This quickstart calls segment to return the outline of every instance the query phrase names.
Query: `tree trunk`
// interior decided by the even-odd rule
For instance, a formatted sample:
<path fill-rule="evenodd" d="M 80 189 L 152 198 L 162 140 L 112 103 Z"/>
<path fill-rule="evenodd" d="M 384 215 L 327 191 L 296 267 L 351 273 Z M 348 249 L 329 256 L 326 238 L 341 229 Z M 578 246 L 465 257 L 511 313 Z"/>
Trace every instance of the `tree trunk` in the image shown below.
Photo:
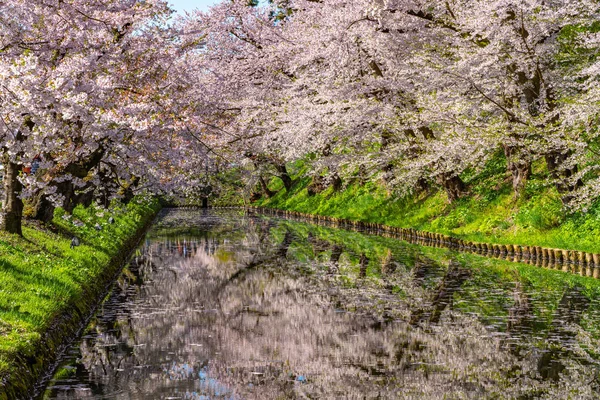
<path fill-rule="evenodd" d="M 414 262 L 414 266 L 412 270 L 413 278 L 413 284 L 419 286 L 423 286 L 424 282 L 430 277 L 436 274 L 439 268 L 433 261 L 425 257 L 417 256 Z"/>
<path fill-rule="evenodd" d="M 286 190 L 286 191 L 290 191 L 294 183 L 288 172 L 286 167 L 285 164 L 275 164 L 275 167 L 278 172 L 278 176 L 282 181 Z"/>
<path fill-rule="evenodd" d="M 330 262 L 337 265 L 343 251 L 343 247 L 341 245 L 335 244 L 332 247 L 332 249 L 330 257 Z"/>
<path fill-rule="evenodd" d="M 579 178 L 574 182 L 569 182 L 569 179 L 578 172 L 577 164 L 570 168 L 562 168 L 562 164 L 567 160 L 571 153 L 571 151 L 564 152 L 566 153 L 553 152 L 546 154 L 545 157 L 546 165 L 551 177 L 555 180 L 555 186 L 561 197 L 563 204 L 565 204 L 572 199 L 572 192 L 581 187 L 583 183 Z"/>
<path fill-rule="evenodd" d="M 333 187 L 333 191 L 336 192 L 337 192 L 342 188 L 342 184 L 343 184 L 342 180 L 337 173 L 334 173 L 334 174 L 331 181 L 331 186 Z"/>
<path fill-rule="evenodd" d="M 388 148 L 391 143 L 395 141 L 394 135 L 389 131 L 385 130 L 387 131 L 382 132 L 381 137 L 381 146 L 379 151 L 382 155 Z M 388 161 L 381 167 L 381 171 L 384 172 L 383 178 L 386 183 L 389 183 L 393 177 L 392 172 L 394 168 L 394 165 L 392 161 Z"/>
<path fill-rule="evenodd" d="M 95 194 L 96 198 L 99 202 L 104 208 L 108 208 L 110 204 L 110 195 L 111 189 L 114 183 L 111 179 L 106 169 L 100 168 L 97 173 L 97 175 L 100 181 L 100 185 L 96 189 Z"/>
<path fill-rule="evenodd" d="M 134 189 L 138 187 L 140 181 L 139 177 L 136 176 L 132 178 L 133 179 L 129 183 L 126 188 L 123 189 L 123 196 L 122 201 L 124 204 L 128 204 L 135 196 Z"/>
<path fill-rule="evenodd" d="M 81 205 L 86 208 L 91 206 L 93 202 L 94 198 L 94 192 L 93 188 L 87 188 L 87 189 L 81 192 L 76 194 L 75 200 L 75 204 L 77 205 Z"/>
<path fill-rule="evenodd" d="M 508 310 L 507 332 L 510 336 L 514 336 L 516 338 L 529 328 L 534 320 L 533 311 L 531 305 L 531 300 L 527 292 L 525 291 L 521 282 L 517 280 L 513 292 L 514 305 Z"/>
<path fill-rule="evenodd" d="M 317 174 L 312 177 L 311 183 L 307 186 L 307 192 L 309 196 L 313 196 L 320 193 L 326 189 L 324 179 L 321 175 Z"/>
<path fill-rule="evenodd" d="M 69 181 L 54 184 L 57 189 L 56 193 L 61 194 L 65 196 L 62 205 L 63 209 L 70 214 L 76 206 L 81 204 L 85 207 L 89 207 L 93 203 L 94 191 L 89 186 L 76 193 L 73 184 Z M 33 212 L 32 218 L 47 223 L 52 221 L 54 213 L 55 207 L 49 199 L 47 195 L 41 192 L 34 197 L 32 202 Z"/>
<path fill-rule="evenodd" d="M 71 181 L 66 181 L 58 184 L 57 185 L 58 190 L 56 191 L 64 196 L 62 207 L 67 214 L 71 214 L 74 209 L 76 205 L 74 201 L 75 194 L 74 187 Z"/>
<path fill-rule="evenodd" d="M 449 173 L 445 173 L 439 176 L 439 182 L 443 187 L 446 192 L 448 197 L 448 201 L 451 203 L 464 196 L 467 192 L 467 188 L 465 184 L 462 180 L 458 175 L 450 175 Z"/>
<path fill-rule="evenodd" d="M 47 195 L 42 191 L 38 192 L 32 200 L 32 204 L 33 212 L 32 217 L 33 219 L 47 223 L 52 221 L 54 213 L 55 208 L 53 204 L 48 199 Z"/>
<path fill-rule="evenodd" d="M 259 176 L 259 182 L 263 193 L 265 197 L 269 198 L 273 196 L 276 193 L 269 189 L 267 184 L 262 176 Z"/>
<path fill-rule="evenodd" d="M 525 188 L 526 183 L 531 175 L 531 164 L 528 162 L 524 163 L 514 164 L 511 169 L 512 179 L 512 184 L 515 200 L 521 197 Z"/>
<path fill-rule="evenodd" d="M 519 199 L 521 196 L 528 180 L 531 175 L 531 162 L 526 158 L 521 156 L 519 149 L 513 146 L 504 145 L 503 147 L 505 156 L 507 161 L 507 170 L 511 173 L 512 181 L 512 186 L 515 199 Z"/>
<path fill-rule="evenodd" d="M 85 188 L 76 191 L 74 186 L 71 181 L 56 182 L 54 180 L 50 183 L 57 188 L 56 193 L 64 195 L 64 198 L 62 206 L 66 212 L 70 214 L 77 205 L 81 204 L 88 208 L 94 200 L 94 191 L 88 183 Z M 82 179 L 87 176 L 90 170 L 98 166 L 105 152 L 105 148 L 101 146 L 91 154 L 88 158 L 77 162 L 68 164 L 61 172 L 60 176 L 67 173 Z M 33 208 L 33 219 L 45 222 L 50 222 L 53 218 L 54 211 L 55 207 L 48 199 L 46 195 L 42 191 L 35 196 L 32 202 Z M 106 190 L 106 185 L 101 186 Z M 45 155 L 48 159 L 51 155 Z"/>
<path fill-rule="evenodd" d="M 23 203 L 19 196 L 22 191 L 22 185 L 18 178 L 21 165 L 10 161 L 9 157 L 5 154 L 4 161 L 4 192 L 2 200 L 2 209 L 0 213 L 0 230 L 15 234 L 22 235 L 22 223 Z"/>
<path fill-rule="evenodd" d="M 430 183 L 425 178 L 421 177 L 422 178 L 419 178 L 415 184 L 414 189 L 416 194 L 426 193 L 430 188 Z"/>

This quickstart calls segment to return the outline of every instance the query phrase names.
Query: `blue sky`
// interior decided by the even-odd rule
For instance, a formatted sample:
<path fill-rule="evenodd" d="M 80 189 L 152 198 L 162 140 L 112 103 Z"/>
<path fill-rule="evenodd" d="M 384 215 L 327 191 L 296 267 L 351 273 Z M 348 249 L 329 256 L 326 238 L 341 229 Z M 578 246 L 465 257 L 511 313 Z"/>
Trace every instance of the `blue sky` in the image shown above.
<path fill-rule="evenodd" d="M 177 12 L 190 11 L 197 8 L 204 11 L 208 10 L 208 7 L 220 1 L 218 0 L 168 0 L 169 3 L 174 7 Z"/>

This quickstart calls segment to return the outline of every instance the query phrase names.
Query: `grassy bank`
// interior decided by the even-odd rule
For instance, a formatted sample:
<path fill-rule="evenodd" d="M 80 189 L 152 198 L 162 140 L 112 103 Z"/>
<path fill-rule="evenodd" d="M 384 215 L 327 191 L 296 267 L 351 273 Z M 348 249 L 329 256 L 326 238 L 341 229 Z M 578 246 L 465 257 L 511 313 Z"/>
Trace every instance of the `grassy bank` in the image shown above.
<path fill-rule="evenodd" d="M 288 194 L 276 178 L 271 183 L 271 189 L 278 191 L 272 198 L 261 198 L 255 205 L 376 223 L 440 233 L 471 241 L 505 244 L 514 244 L 596 252 L 600 252 L 600 243 L 596 239 L 600 233 L 600 205 L 596 204 L 585 213 L 568 214 L 563 208 L 559 196 L 541 164 L 536 167 L 522 197 L 518 201 L 514 198 L 502 159 L 493 161 L 484 171 L 470 176 L 466 173 L 463 178 L 469 185 L 470 191 L 468 195 L 451 204 L 442 190 L 433 186 L 417 195 L 400 197 L 388 190 L 379 182 L 369 182 L 363 185 L 352 184 L 337 192 L 331 188 L 310 197 L 307 190 L 311 178 L 297 177 L 297 183 Z"/>
<path fill-rule="evenodd" d="M 159 208 L 156 202 L 132 202 L 126 206 L 108 211 L 94 208 L 77 208 L 70 217 L 57 209 L 53 223 L 48 227 L 31 224 L 26 224 L 23 230 L 23 237 L 0 233 L 0 376 L 1 380 L 0 399 L 10 398 L 23 389 L 31 375 L 39 374 L 47 365 L 47 359 L 56 351 L 59 344 L 56 339 L 62 333 L 71 333 L 88 313 L 93 301 L 105 290 L 106 282 L 116 271 L 142 229 L 152 220 Z M 71 248 L 71 236 L 78 236 L 81 245 Z M 111 215 L 115 222 L 109 223 Z M 98 224 L 101 230 L 94 228 Z"/>

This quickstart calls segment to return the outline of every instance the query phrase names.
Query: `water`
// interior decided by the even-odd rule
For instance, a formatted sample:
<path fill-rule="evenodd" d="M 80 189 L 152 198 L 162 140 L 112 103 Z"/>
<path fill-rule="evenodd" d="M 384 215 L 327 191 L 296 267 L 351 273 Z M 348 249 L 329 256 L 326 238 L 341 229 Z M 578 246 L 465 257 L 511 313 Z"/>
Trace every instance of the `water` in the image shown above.
<path fill-rule="evenodd" d="M 433 248 L 424 248 L 391 239 L 266 217 L 245 215 L 240 211 L 166 211 L 147 237 L 80 340 L 68 352 L 41 399 L 283 399 L 287 398 L 352 399 L 398 398 L 600 398 L 598 373 L 600 300 L 599 282 L 592 279 Z"/>

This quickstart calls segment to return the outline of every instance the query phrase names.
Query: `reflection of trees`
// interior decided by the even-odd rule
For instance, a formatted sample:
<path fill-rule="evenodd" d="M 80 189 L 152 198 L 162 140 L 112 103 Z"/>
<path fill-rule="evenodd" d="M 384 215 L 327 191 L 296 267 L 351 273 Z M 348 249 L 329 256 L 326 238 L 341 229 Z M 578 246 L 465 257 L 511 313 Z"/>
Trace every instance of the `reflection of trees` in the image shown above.
<path fill-rule="evenodd" d="M 527 337 L 531 332 L 532 325 L 534 320 L 533 309 L 529 295 L 524 289 L 522 282 L 516 278 L 512 295 L 514 303 L 508 312 L 507 325 L 507 334 L 506 347 L 517 356 L 526 342 Z"/>
<path fill-rule="evenodd" d="M 446 273 L 441 281 L 435 289 L 429 305 L 425 308 L 421 308 L 415 311 L 411 317 L 411 324 L 417 324 L 427 321 L 434 324 L 439 322 L 442 312 L 448 307 L 452 305 L 452 300 L 454 293 L 458 291 L 463 284 L 471 275 L 471 271 L 463 267 L 455 261 L 451 261 Z"/>
<path fill-rule="evenodd" d="M 385 254 L 382 260 L 381 261 L 381 269 L 382 275 L 390 275 L 394 273 L 397 267 L 397 262 L 393 259 L 393 255 L 391 249 L 387 249 Z"/>
<path fill-rule="evenodd" d="M 312 232 L 309 232 L 307 236 L 307 242 L 312 246 L 313 252 L 315 255 L 322 252 L 326 251 L 330 248 L 332 244 L 328 241 L 320 238 L 320 237 L 316 235 Z"/>
<path fill-rule="evenodd" d="M 453 260 L 446 269 L 419 254 L 411 271 L 402 267 L 386 273 L 386 279 L 402 289 L 403 299 L 364 280 L 353 287 L 335 286 L 337 278 L 316 267 L 314 276 L 303 275 L 294 251 L 303 246 L 310 249 L 301 253 L 318 255 L 330 251 L 328 265 L 351 263 L 359 278 L 373 253 L 366 247 L 336 244 L 311 233 L 306 239 L 288 223 L 282 226 L 270 221 L 240 218 L 221 221 L 222 226 L 210 219 L 211 233 L 201 232 L 194 236 L 164 236 L 148 241 L 119 285 L 81 347 L 82 361 L 94 393 L 115 393 L 123 390 L 137 393 L 136 398 L 164 398 L 177 391 L 183 398 L 221 393 L 230 398 L 444 398 L 518 397 L 533 393 L 557 393 L 556 398 L 566 397 L 570 389 L 540 378 L 553 376 L 541 364 L 561 363 L 564 374 L 570 364 L 566 360 L 579 350 L 523 354 L 505 349 L 506 337 L 496 337 L 476 318 L 451 309 L 453 299 L 473 273 Z M 578 324 L 590 301 L 576 287 L 560 300 L 548 338 L 550 344 L 579 346 L 573 332 L 564 326 Z M 515 300 L 507 321 L 507 334 L 526 336 L 534 310 L 526 289 L 517 283 L 512 294 Z M 386 251 L 381 259 L 383 272 L 385 263 L 394 263 L 398 253 Z M 333 302 L 357 312 L 342 312 L 331 307 Z M 571 385 L 580 384 L 587 375 L 571 377 Z M 373 311 L 382 306 L 389 314 L 385 318 Z M 340 258 L 343 251 L 353 256 Z"/>
<path fill-rule="evenodd" d="M 414 261 L 414 265 L 412 269 L 414 282 L 417 285 L 423 285 L 430 277 L 437 276 L 441 267 L 431 260 L 419 254 Z"/>
<path fill-rule="evenodd" d="M 279 257 L 283 257 L 283 258 L 287 257 L 287 253 L 293 239 L 292 234 L 289 230 L 286 230 L 285 235 L 283 240 L 278 247 L 277 254 Z"/>
<path fill-rule="evenodd" d="M 526 291 L 524 290 L 522 282 L 516 279 L 513 294 L 514 305 L 510 308 L 507 323 L 507 332 L 512 336 L 518 338 L 529 331 L 533 318 L 532 312 L 533 312 L 530 298 Z"/>
<path fill-rule="evenodd" d="M 359 263 L 359 278 L 365 278 L 369 261 L 369 260 L 364 252 L 360 254 Z"/>
<path fill-rule="evenodd" d="M 554 314 L 553 322 L 547 338 L 549 346 L 543 353 L 538 362 L 538 369 L 540 374 L 544 379 L 559 380 L 561 374 L 565 369 L 564 359 L 571 355 L 573 351 L 572 347 L 577 345 L 575 325 L 579 325 L 583 314 L 589 306 L 590 300 L 583 294 L 581 286 L 575 286 L 564 293 Z"/>
<path fill-rule="evenodd" d="M 330 262 L 336 266 L 339 261 L 340 257 L 343 251 L 343 246 L 342 246 L 338 244 L 333 244 L 332 246 L 330 258 Z"/>

